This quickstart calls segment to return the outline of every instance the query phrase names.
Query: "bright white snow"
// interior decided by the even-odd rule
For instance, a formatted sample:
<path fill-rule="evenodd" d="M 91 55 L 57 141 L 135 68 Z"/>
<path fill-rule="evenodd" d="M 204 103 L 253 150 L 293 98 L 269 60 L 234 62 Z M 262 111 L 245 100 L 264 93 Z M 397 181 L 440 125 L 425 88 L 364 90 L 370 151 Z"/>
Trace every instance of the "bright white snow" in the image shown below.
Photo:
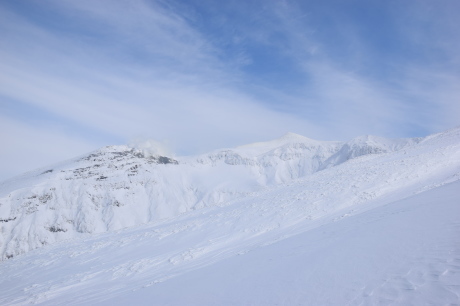
<path fill-rule="evenodd" d="M 36 171 L 3 183 L 0 194 L 1 242 L 4 256 L 15 256 L 0 263 L 0 304 L 21 304 L 32 303 L 65 304 L 232 305 L 237 304 L 268 305 L 415 304 L 459 304 L 460 286 L 460 222 L 457 218 L 460 214 L 460 128 L 424 138 L 388 141 L 377 137 L 360 137 L 347 143 L 316 141 L 290 133 L 280 140 L 218 151 L 194 158 L 148 159 L 127 147 L 107 147 L 88 156 L 52 167 L 53 172 Z"/>

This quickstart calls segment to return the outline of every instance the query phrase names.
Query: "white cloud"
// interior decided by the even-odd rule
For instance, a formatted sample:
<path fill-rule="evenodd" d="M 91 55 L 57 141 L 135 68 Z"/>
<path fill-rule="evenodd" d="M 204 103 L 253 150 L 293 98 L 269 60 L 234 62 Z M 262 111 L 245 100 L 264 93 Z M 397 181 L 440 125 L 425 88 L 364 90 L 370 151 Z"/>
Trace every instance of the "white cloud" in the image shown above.
<path fill-rule="evenodd" d="M 458 77 L 442 70 L 407 66 L 399 67 L 402 76 L 395 87 L 385 81 L 368 77 L 359 67 L 352 71 L 327 56 L 327 43 L 319 40 L 309 22 L 309 16 L 288 2 L 269 3 L 247 23 L 242 23 L 234 34 L 232 43 L 244 45 L 247 41 L 280 53 L 294 62 L 302 78 L 291 90 L 259 81 L 265 76 L 250 76 L 243 71 L 253 63 L 251 51 L 241 47 L 233 59 L 223 57 L 222 44 L 212 40 L 189 23 L 195 17 L 183 5 L 176 11 L 157 2 L 135 1 L 47 1 L 44 5 L 64 23 L 61 32 L 6 10 L 0 11 L 0 28 L 4 38 L 0 43 L 0 96 L 40 109 L 63 121 L 70 121 L 86 130 L 71 137 L 50 128 L 55 122 L 46 123 L 46 128 L 12 118 L 1 123 L 12 132 L 4 137 L 11 148 L 3 155 L 8 166 L 19 162 L 24 158 L 15 158 L 14 149 L 21 151 L 39 138 L 47 139 L 47 147 L 28 146 L 40 152 L 48 148 L 50 159 L 39 153 L 28 164 L 30 168 L 69 157 L 69 150 L 55 149 L 63 140 L 67 147 L 79 152 L 92 148 L 94 143 L 80 138 L 87 131 L 127 141 L 134 138 L 168 140 L 178 154 L 198 153 L 220 147 L 227 147 L 277 137 L 289 131 L 320 139 L 343 139 L 363 134 L 376 134 L 396 137 L 402 135 L 401 126 L 425 127 L 429 132 L 459 124 Z M 351 62 L 359 60 L 366 52 L 365 44 L 350 26 L 344 25 L 342 30 L 354 45 Z M 222 24 L 230 25 L 234 21 L 222 19 Z M 283 41 L 272 40 L 274 33 Z"/>
<path fill-rule="evenodd" d="M 171 69 L 161 64 L 145 67 L 116 62 L 117 58 L 103 56 L 108 48 L 103 45 L 89 45 L 40 28 L 17 16 L 9 16 L 7 21 L 16 25 L 9 33 L 25 37 L 18 43 L 14 42 L 1 50 L 0 92 L 5 98 L 41 109 L 64 121 L 70 121 L 95 132 L 129 140 L 135 137 L 169 139 L 179 153 L 195 153 L 226 146 L 232 146 L 280 135 L 290 130 L 298 131 L 309 125 L 289 115 L 276 113 L 232 87 L 232 75 L 219 69 L 217 60 L 192 48 L 200 44 L 200 37 L 176 18 L 151 16 L 152 10 L 135 8 L 143 13 L 139 18 L 152 19 L 151 23 L 155 24 L 155 18 L 163 18 L 156 30 L 161 32 L 162 27 L 166 27 L 163 33 L 152 33 L 158 44 L 163 43 L 161 52 L 189 66 L 187 71 Z M 9 149 L 4 151 L 2 160 L 6 163 L 4 173 L 10 175 L 69 157 L 95 147 L 84 140 L 69 136 L 54 129 L 39 127 L 35 123 L 16 121 L 12 119 L 3 121 L 4 129 L 10 131 L 7 136 L 2 134 L 3 142 L 8 144 Z M 93 12 L 98 7 L 91 7 L 92 12 L 113 25 L 119 21 L 117 15 L 101 16 L 106 11 L 98 10 Z M 130 20 L 120 20 L 121 24 L 127 23 L 126 36 L 134 29 L 129 29 Z M 35 152 L 24 164 L 25 154 L 16 152 Z M 166 37 L 170 32 L 179 37 Z M 137 33 L 139 41 L 143 33 Z M 181 42 L 181 37 L 189 37 Z"/>
<path fill-rule="evenodd" d="M 167 142 L 150 139 L 145 139 L 137 138 L 139 139 L 134 139 L 130 141 L 128 145 L 131 147 L 141 151 L 145 156 L 161 156 L 174 157 L 175 154 L 172 149 Z"/>

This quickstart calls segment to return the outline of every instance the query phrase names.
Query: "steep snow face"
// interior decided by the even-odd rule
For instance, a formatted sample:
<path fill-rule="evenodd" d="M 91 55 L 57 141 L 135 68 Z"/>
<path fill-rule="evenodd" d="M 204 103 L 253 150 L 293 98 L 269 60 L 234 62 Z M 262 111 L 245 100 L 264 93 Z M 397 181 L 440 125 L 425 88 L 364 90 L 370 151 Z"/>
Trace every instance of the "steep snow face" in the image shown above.
<path fill-rule="evenodd" d="M 357 157 L 364 155 L 385 153 L 397 151 L 409 146 L 419 143 L 424 138 L 395 139 L 388 139 L 381 137 L 367 135 L 355 138 L 343 145 L 336 153 L 326 160 L 322 166 L 322 168 L 331 167 Z"/>
<path fill-rule="evenodd" d="M 211 153 L 200 156 L 197 160 L 200 163 L 205 164 L 220 165 L 224 164 L 231 165 L 242 165 L 251 167 L 254 178 L 258 184 L 263 186 L 267 185 L 283 183 L 318 171 L 326 160 L 340 149 L 343 143 L 339 142 L 323 142 L 314 140 L 292 133 L 288 133 L 282 137 L 272 141 L 256 143 L 238 147 L 234 149 L 219 150 Z"/>
<path fill-rule="evenodd" d="M 189 211 L 227 203 L 232 200 L 248 196 L 264 188 L 308 176 L 322 169 L 330 168 L 362 155 L 373 157 L 404 148 L 416 147 L 421 139 L 403 140 L 390 140 L 374 137 L 358 138 L 348 143 L 315 141 L 302 136 L 290 133 L 277 140 L 217 151 L 195 157 L 185 157 L 145 156 L 143 151 L 124 146 L 108 146 L 85 156 L 44 169 L 32 172 L 0 184 L 0 257 L 5 259 L 54 242 L 87 234 L 112 231 L 157 220 L 174 217 Z"/>
<path fill-rule="evenodd" d="M 162 215 L 161 205 L 165 205 L 164 199 L 157 195 L 159 187 L 155 176 L 144 175 L 152 169 L 177 165 L 177 161 L 167 157 L 146 157 L 140 152 L 124 146 L 109 146 L 73 161 L 37 171 L 3 184 L 1 189 L 0 208 L 0 223 L 1 229 L 0 250 L 5 258 L 60 240 L 74 237 L 76 233 L 93 233 L 117 229 L 149 221 L 151 214 Z M 174 215 L 186 210 L 183 206 L 177 205 L 168 212 Z M 162 191 L 171 199 L 178 201 L 175 197 L 174 188 Z M 156 198 L 156 203 L 149 204 L 150 198 Z"/>

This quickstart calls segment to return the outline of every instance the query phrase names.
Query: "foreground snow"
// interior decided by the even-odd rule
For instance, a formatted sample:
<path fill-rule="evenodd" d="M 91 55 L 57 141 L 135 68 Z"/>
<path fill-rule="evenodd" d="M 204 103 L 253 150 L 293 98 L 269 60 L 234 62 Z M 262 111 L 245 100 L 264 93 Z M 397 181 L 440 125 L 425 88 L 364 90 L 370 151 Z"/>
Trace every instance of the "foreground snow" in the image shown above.
<path fill-rule="evenodd" d="M 180 160 L 173 170 L 162 163 L 150 168 L 143 162 L 141 169 L 155 169 L 162 173 L 186 169 L 196 169 L 185 173 L 182 187 L 189 185 L 191 178 L 200 179 L 201 187 L 211 188 L 214 181 L 219 192 L 245 190 L 204 205 L 192 206 L 165 219 L 153 219 L 148 223 L 121 230 L 106 228 L 99 234 L 81 231 L 70 240 L 62 240 L 0 263 L 0 305 L 34 303 L 59 304 L 232 305 L 280 305 L 400 304 L 458 304 L 460 293 L 460 222 L 457 218 L 460 214 L 460 129 L 453 129 L 446 132 L 421 139 L 389 143 L 377 138 L 359 138 L 347 144 L 328 143 L 319 145 L 308 139 L 299 145 L 299 135 L 289 135 L 280 141 L 252 145 L 208 155 L 198 162 Z M 51 216 L 72 215 L 72 204 L 60 211 L 57 202 L 49 201 L 31 213 L 18 214 L 10 228 L 13 234 L 3 233 L 11 241 L 30 242 L 35 229 L 43 226 L 43 217 L 52 206 Z M 60 188 L 84 189 L 81 179 L 45 181 L 41 176 L 7 183 L 11 186 L 27 183 L 41 192 L 43 185 L 59 182 Z M 113 220 L 90 207 L 85 212 L 95 224 L 113 225 Z M 124 213 L 129 220 L 145 211 L 145 203 L 133 201 Z M 238 179 L 250 177 L 242 183 L 259 182 L 249 189 L 239 189 Z M 58 227 L 69 231 L 48 230 L 46 235 L 70 234 L 72 227 Z M 24 186 L 11 194 L 24 196 L 32 188 Z M 122 178 L 119 168 L 107 186 Z M 315 163 L 303 160 L 312 152 L 317 157 Z M 177 208 L 177 202 L 166 202 L 162 204 Z M 181 190 L 172 188 L 167 192 L 183 194 Z M 21 238 L 24 228 L 28 229 L 29 236 Z M 167 178 L 176 180 L 181 176 L 177 173 Z M 268 182 L 277 177 L 284 183 Z M 12 198 L 9 205 L 23 202 Z M 68 179 L 68 172 L 64 170 L 61 175 Z M 111 207 L 120 219 L 124 216 Z M 49 227 L 63 223 L 44 224 Z M 231 182 L 222 188 L 223 181 Z M 118 166 L 127 162 L 122 158 Z"/>
<path fill-rule="evenodd" d="M 132 291 L 123 293 L 119 296 L 106 296 L 81 301 L 105 304 L 168 305 L 381 305 L 393 304 L 406 305 L 458 305 L 460 301 L 460 211 L 459 194 L 460 186 L 458 182 L 407 199 L 391 203 L 361 214 L 334 222 L 326 222 L 320 227 L 266 246 L 250 249 L 244 256 L 234 256 L 201 269 L 192 271 L 146 288 L 131 287 Z M 56 301 L 68 302 L 64 298 Z"/>
<path fill-rule="evenodd" d="M 39 250 L 2 263 L 0 281 L 0 305 L 38 303 L 54 305 L 303 305 L 358 305 L 362 304 L 379 305 L 395 304 L 404 305 L 454 305 L 460 303 L 460 228 L 459 181 L 405 199 L 385 204 L 352 216 L 337 214 L 287 230 L 276 231 L 263 235 L 245 233 L 251 226 L 241 228 L 232 217 L 239 210 L 227 208 L 188 217 L 175 224 L 167 223 L 155 226 L 146 226 L 116 234 L 100 236 Z"/>

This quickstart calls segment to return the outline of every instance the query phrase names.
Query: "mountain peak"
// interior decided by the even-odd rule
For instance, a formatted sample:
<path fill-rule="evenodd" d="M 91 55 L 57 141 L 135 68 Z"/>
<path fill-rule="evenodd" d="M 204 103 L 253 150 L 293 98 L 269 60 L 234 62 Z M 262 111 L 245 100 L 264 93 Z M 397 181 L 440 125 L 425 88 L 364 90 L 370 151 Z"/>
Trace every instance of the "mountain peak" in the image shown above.
<path fill-rule="evenodd" d="M 316 140 L 311 139 L 302 135 L 291 132 L 288 132 L 285 134 L 277 140 L 282 140 L 292 142 L 309 142 L 313 141 L 316 142 Z"/>
<path fill-rule="evenodd" d="M 270 151 L 274 149 L 288 144 L 297 143 L 310 143 L 315 144 L 319 142 L 317 141 L 298 134 L 290 132 L 288 132 L 281 137 L 273 140 L 262 142 L 257 142 L 237 147 L 236 149 L 240 150 L 249 151 L 253 153 L 260 154 Z"/>

